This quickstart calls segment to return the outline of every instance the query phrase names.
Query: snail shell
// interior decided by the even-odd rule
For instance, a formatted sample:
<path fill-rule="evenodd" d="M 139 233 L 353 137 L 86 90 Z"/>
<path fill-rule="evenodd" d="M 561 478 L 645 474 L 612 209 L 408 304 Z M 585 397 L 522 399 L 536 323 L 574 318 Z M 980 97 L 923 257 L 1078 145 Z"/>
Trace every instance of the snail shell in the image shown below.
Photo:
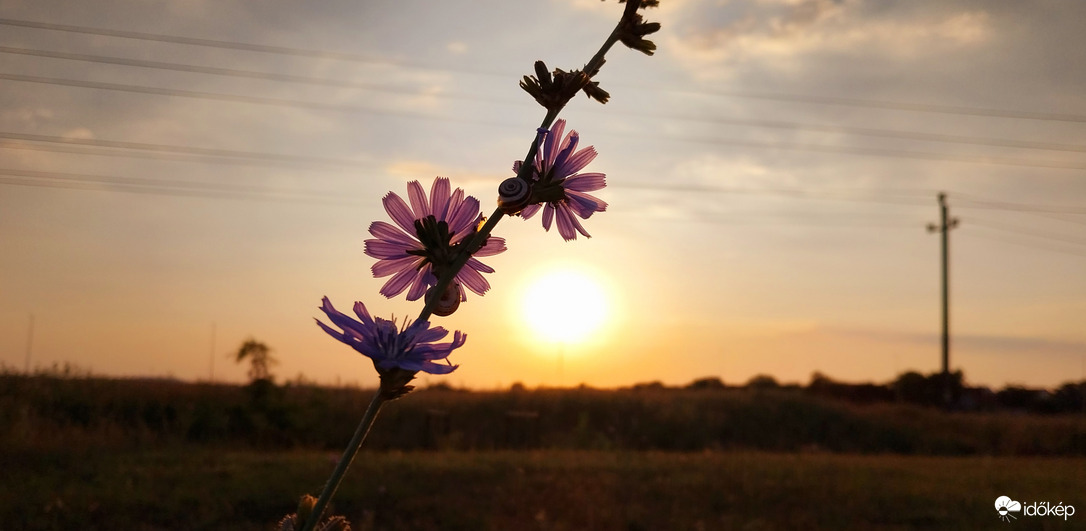
<path fill-rule="evenodd" d="M 450 315 L 456 311 L 460 304 L 461 300 L 461 290 L 458 283 L 453 282 L 448 285 L 435 305 L 433 309 L 434 314 L 442 317 Z M 435 288 L 430 288 L 430 293 Z"/>
<path fill-rule="evenodd" d="M 531 194 L 531 185 L 526 181 L 517 177 L 512 177 L 503 181 L 499 186 L 498 190 L 499 194 L 498 203 L 500 209 L 506 214 L 512 215 L 518 212 L 528 205 Z"/>

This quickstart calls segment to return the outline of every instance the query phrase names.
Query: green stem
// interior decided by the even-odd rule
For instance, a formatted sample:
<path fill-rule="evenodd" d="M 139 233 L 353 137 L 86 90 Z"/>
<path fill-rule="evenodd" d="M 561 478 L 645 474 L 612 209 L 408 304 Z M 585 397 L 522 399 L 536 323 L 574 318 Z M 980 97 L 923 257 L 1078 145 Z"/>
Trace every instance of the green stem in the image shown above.
<path fill-rule="evenodd" d="M 334 495 L 346 471 L 355 457 L 385 401 L 380 390 L 378 390 L 368 407 L 344 453 L 321 493 L 315 505 L 313 510 L 301 531 L 311 531 L 319 523 L 322 513 Z"/>

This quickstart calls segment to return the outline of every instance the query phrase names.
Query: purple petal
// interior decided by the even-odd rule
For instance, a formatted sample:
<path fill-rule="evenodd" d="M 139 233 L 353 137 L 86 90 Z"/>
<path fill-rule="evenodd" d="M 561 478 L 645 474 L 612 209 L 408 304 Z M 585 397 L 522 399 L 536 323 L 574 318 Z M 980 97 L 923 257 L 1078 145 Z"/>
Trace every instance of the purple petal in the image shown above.
<path fill-rule="evenodd" d="M 601 173 L 585 173 L 568 177 L 562 183 L 564 190 L 572 190 L 582 192 L 587 192 L 596 191 L 606 186 L 605 178 L 605 174 Z"/>
<path fill-rule="evenodd" d="M 597 155 L 594 147 L 590 146 L 574 154 L 568 158 L 560 169 L 560 173 L 562 177 L 571 175 L 582 169 L 590 163 Z"/>
<path fill-rule="evenodd" d="M 523 219 L 529 219 L 535 215 L 542 206 L 539 204 L 532 204 L 523 208 L 519 214 Z"/>
<path fill-rule="evenodd" d="M 430 196 L 431 213 L 439 220 L 445 219 L 451 195 L 450 182 L 448 178 L 441 177 L 437 177 L 431 187 Z"/>
<path fill-rule="evenodd" d="M 478 271 L 469 267 L 464 267 L 456 274 L 456 280 L 469 289 L 479 295 L 483 295 L 490 287 L 489 283 L 486 280 Z"/>
<path fill-rule="evenodd" d="M 409 256 L 397 259 L 382 259 L 377 262 L 371 267 L 374 277 L 380 278 L 407 270 L 414 270 L 423 259 L 422 257 L 413 256 Z"/>
<path fill-rule="evenodd" d="M 364 337 L 368 331 L 367 323 L 361 323 L 338 311 L 332 305 L 326 296 L 322 301 L 322 305 L 321 309 L 332 322 L 332 323 L 345 331 L 351 330 Z"/>
<path fill-rule="evenodd" d="M 374 321 L 368 311 L 365 307 L 364 304 L 357 300 L 354 305 L 353 309 L 357 316 L 360 318 L 361 322 L 367 325 L 373 325 Z"/>
<path fill-rule="evenodd" d="M 402 243 L 406 245 L 414 243 L 417 244 L 418 240 L 413 236 L 413 232 L 409 234 L 405 233 L 396 227 L 386 222 L 380 221 L 373 221 L 369 228 L 369 232 L 374 236 L 380 239 L 392 242 Z"/>
<path fill-rule="evenodd" d="M 518 160 L 513 162 L 512 170 L 514 174 L 519 174 L 522 163 L 522 161 Z"/>
<path fill-rule="evenodd" d="M 407 295 L 407 300 L 412 301 L 420 299 L 425 293 L 430 284 L 427 280 L 427 276 L 430 272 L 430 264 L 428 264 L 418 271 L 418 272 Z"/>
<path fill-rule="evenodd" d="M 567 204 L 559 204 L 556 209 L 558 230 L 565 241 L 571 241 L 576 239 L 576 228 L 579 224 L 573 216 L 570 209 Z"/>
<path fill-rule="evenodd" d="M 564 119 L 559 119 L 554 123 L 546 137 L 544 144 L 545 168 L 554 168 L 554 162 L 558 149 L 556 149 L 561 138 L 566 123 Z"/>
<path fill-rule="evenodd" d="M 408 247 L 400 243 L 395 243 L 374 239 L 369 239 L 364 241 L 364 253 L 368 256 L 379 259 L 397 259 L 411 256 L 406 253 Z M 413 248 L 417 247 L 417 245 L 410 247 Z"/>
<path fill-rule="evenodd" d="M 443 218 L 438 219 L 438 221 L 446 221 L 447 223 L 451 216 L 460 209 L 463 203 L 465 194 L 462 188 L 458 188 L 453 191 L 450 197 L 447 209 L 446 214 Z"/>
<path fill-rule="evenodd" d="M 388 298 L 391 298 L 403 292 L 416 277 L 417 271 L 411 268 L 405 268 L 397 273 L 390 279 L 386 283 L 381 289 L 380 293 Z"/>
<path fill-rule="evenodd" d="M 334 329 L 326 325 L 319 320 L 315 319 L 316 322 L 321 329 L 334 338 L 340 341 L 345 343 L 350 344 L 350 339 L 345 336 L 342 332 Z"/>
<path fill-rule="evenodd" d="M 420 183 L 416 180 L 408 183 L 408 195 L 412 210 L 413 210 L 415 219 L 422 219 L 431 214 L 430 205 L 425 192 Z"/>
<path fill-rule="evenodd" d="M 439 364 L 431 362 L 422 362 L 417 370 L 431 374 L 447 374 L 452 372 L 460 366 L 458 365 L 451 365 Z"/>
<path fill-rule="evenodd" d="M 493 273 L 495 270 L 491 267 L 481 262 L 474 257 L 470 257 L 467 261 L 465 265 L 472 268 L 477 271 L 481 273 Z"/>
<path fill-rule="evenodd" d="M 415 340 L 419 343 L 432 343 L 440 340 L 447 336 L 449 332 L 444 328 L 439 326 L 437 327 L 431 328 L 420 331 L 416 336 Z"/>
<path fill-rule="evenodd" d="M 504 238 L 500 237 L 491 236 L 487 238 L 485 244 L 473 255 L 477 257 L 482 257 L 493 256 L 505 251 L 506 249 L 506 243 Z"/>
<path fill-rule="evenodd" d="M 577 170 L 570 171 L 566 168 L 568 159 L 574 152 L 579 141 L 579 134 L 574 130 L 565 139 L 559 152 L 555 158 L 553 167 L 558 168 L 558 173 L 562 173 L 561 177 L 568 176 Z"/>
<path fill-rule="evenodd" d="M 383 199 L 384 206 L 386 210 L 395 223 L 408 234 L 415 234 L 414 222 L 416 218 L 405 202 L 395 193 L 389 192 Z"/>
<path fill-rule="evenodd" d="M 458 233 L 465 232 L 473 228 L 475 220 L 477 220 L 480 212 L 479 200 L 469 195 L 455 212 L 451 212 L 450 218 L 446 220 L 450 230 Z"/>
<path fill-rule="evenodd" d="M 606 210 L 607 203 L 592 196 L 579 192 L 567 191 L 566 194 L 569 206 L 583 219 L 588 219 L 594 212 L 599 211 L 601 212 Z"/>
<path fill-rule="evenodd" d="M 553 203 L 547 203 L 544 207 L 543 217 L 542 220 L 542 224 L 545 230 L 549 231 L 553 220 L 555 211 L 555 207 Z"/>
<path fill-rule="evenodd" d="M 570 214 L 570 220 L 575 229 L 587 238 L 591 238 L 590 234 L 586 231 L 576 217 Z"/>

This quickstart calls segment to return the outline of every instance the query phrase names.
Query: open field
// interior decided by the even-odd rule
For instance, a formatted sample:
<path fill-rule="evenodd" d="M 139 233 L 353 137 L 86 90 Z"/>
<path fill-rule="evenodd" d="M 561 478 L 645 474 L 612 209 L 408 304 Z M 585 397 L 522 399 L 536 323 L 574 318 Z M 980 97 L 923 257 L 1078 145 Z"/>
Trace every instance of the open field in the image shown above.
<path fill-rule="evenodd" d="M 437 387 L 417 391 L 386 406 L 337 496 L 335 506 L 358 529 L 574 530 L 741 529 L 1086 529 L 1086 417 L 1080 413 L 1026 414 L 1019 410 L 951 412 L 899 402 L 854 403 L 818 395 L 804 389 L 710 388 L 649 388 L 619 390 L 550 389 L 473 392 Z M 318 494 L 373 391 L 300 385 L 234 386 L 164 381 L 6 376 L 0 381 L 0 530 L 123 529 L 269 529 L 305 493 Z M 998 521 L 994 500 L 1003 494 L 1026 504 L 1037 501 L 1075 505 L 1077 514 L 1065 522 L 1057 517 L 1025 517 L 1009 524 Z"/>
<path fill-rule="evenodd" d="M 855 455 L 706 452 L 696 453 L 565 451 L 525 452 L 364 452 L 354 464 L 336 499 L 336 512 L 348 516 L 356 529 L 617 529 L 1069 529 L 1086 527 L 1086 458 L 859 456 Z M 5 529 L 270 529 L 277 518 L 292 509 L 294 498 L 306 491 L 316 494 L 331 468 L 331 452 L 263 452 L 183 448 L 122 452 L 87 451 L 75 448 L 65 452 L 9 452 L 0 457 L 6 478 L 0 489 L 0 521 Z M 1025 503 L 1035 500 L 1074 504 L 1079 513 L 1067 520 L 1021 516 L 1009 525 L 999 521 L 992 502 L 1003 494 Z"/>

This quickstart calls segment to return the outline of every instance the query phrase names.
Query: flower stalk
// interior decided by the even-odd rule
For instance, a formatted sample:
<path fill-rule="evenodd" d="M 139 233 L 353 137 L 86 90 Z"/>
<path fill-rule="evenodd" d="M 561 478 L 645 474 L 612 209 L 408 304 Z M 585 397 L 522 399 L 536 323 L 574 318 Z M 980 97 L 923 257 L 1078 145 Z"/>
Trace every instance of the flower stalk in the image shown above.
<path fill-rule="evenodd" d="M 386 401 L 382 392 L 378 391 L 373 398 L 355 432 L 347 446 L 343 455 L 325 485 L 317 501 L 304 526 L 301 531 L 312 531 L 320 520 L 321 515 L 338 488 L 346 471 L 353 461 L 372 426 L 381 408 Z"/>
<path fill-rule="evenodd" d="M 326 332 L 373 359 L 381 378 L 381 387 L 373 398 L 335 469 L 325 485 L 301 531 L 313 531 L 365 439 L 384 403 L 403 395 L 411 389 L 407 384 L 419 370 L 432 373 L 447 373 L 457 367 L 432 364 L 435 359 L 446 359 L 450 351 L 462 345 L 464 338 L 458 330 L 451 344 L 428 345 L 448 333 L 442 328 L 429 329 L 429 320 L 442 297 L 461 271 L 488 241 L 492 231 L 504 216 L 517 214 L 516 207 L 498 208 L 457 243 L 452 241 L 448 223 L 437 218 L 436 196 L 447 202 L 447 179 L 440 194 L 431 189 L 431 224 L 445 223 L 444 232 L 439 231 L 442 254 L 431 254 L 438 246 L 426 243 L 433 238 L 418 221 L 416 204 L 423 204 L 420 191 L 414 190 L 410 215 L 405 204 L 395 215 L 386 200 L 386 208 L 395 220 L 404 221 L 413 213 L 416 218 L 415 235 L 421 248 L 414 247 L 410 228 L 401 223 L 407 240 L 377 222 L 370 230 L 378 239 L 367 241 L 368 255 L 388 262 L 379 269 L 384 277 L 412 260 L 407 255 L 423 257 L 414 278 L 406 278 L 411 271 L 401 269 L 381 290 L 388 297 L 401 293 L 410 284 L 408 300 L 424 297 L 424 307 L 415 321 L 399 332 L 389 328 L 387 321 L 371 319 L 364 306 L 357 302 L 355 311 L 363 321 L 357 322 L 334 310 L 325 298 L 323 309 L 335 325 L 343 329 L 341 333 L 319 322 Z M 656 45 L 642 37 L 659 30 L 659 23 L 645 23 L 637 12 L 641 7 L 656 7 L 658 0 L 625 0 L 626 6 L 619 22 L 582 70 L 548 72 L 542 60 L 535 64 L 536 76 L 525 76 L 519 85 L 548 110 L 517 172 L 516 178 L 531 186 L 536 168 L 535 160 L 540 148 L 541 133 L 555 134 L 552 126 L 565 106 L 579 91 L 604 104 L 611 96 L 593 81 L 605 62 L 605 56 L 617 42 L 651 56 Z M 493 272 L 475 260 L 470 267 L 477 271 Z M 489 286 L 479 277 L 475 291 L 480 294 Z M 560 145 L 562 138 L 554 138 L 549 144 Z M 465 235 L 466 225 L 454 232 Z M 504 251 L 504 240 L 494 240 Z M 488 249 L 487 254 L 494 254 L 500 250 Z"/>

